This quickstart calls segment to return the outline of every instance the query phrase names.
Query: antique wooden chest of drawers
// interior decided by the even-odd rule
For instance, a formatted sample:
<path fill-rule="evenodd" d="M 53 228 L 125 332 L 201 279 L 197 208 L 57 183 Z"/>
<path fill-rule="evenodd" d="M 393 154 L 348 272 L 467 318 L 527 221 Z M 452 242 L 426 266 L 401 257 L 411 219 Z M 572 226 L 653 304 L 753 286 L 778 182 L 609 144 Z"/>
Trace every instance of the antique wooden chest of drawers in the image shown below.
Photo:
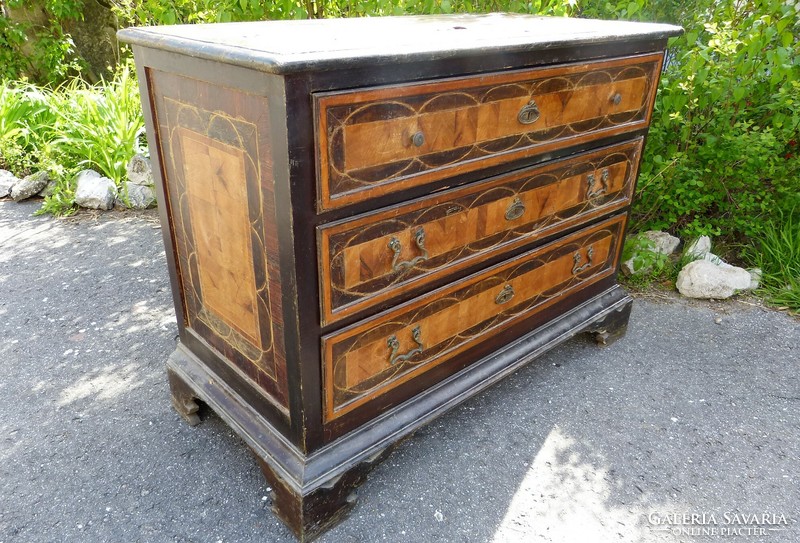
<path fill-rule="evenodd" d="M 302 538 L 313 537 L 351 507 L 353 491 L 373 463 L 399 439 L 569 337 L 584 331 L 610 342 L 625 330 L 631 301 L 615 281 L 628 212 L 668 37 L 681 31 L 674 26 L 498 15 L 276 22 L 126 29 L 119 36 L 134 47 L 152 157 L 158 179 L 161 215 L 181 342 L 167 364 L 175 409 L 191 423 L 198 423 L 198 399 L 216 411 L 253 449 L 274 491 L 273 510 Z"/>

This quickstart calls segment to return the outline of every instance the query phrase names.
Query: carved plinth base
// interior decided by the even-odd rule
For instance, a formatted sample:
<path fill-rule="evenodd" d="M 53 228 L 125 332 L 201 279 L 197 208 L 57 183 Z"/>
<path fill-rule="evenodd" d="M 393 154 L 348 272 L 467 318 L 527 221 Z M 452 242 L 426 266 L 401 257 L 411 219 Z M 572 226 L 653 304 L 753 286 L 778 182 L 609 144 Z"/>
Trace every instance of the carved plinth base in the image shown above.
<path fill-rule="evenodd" d="M 583 303 L 525 336 L 473 364 L 394 409 L 314 452 L 305 454 L 292 444 L 252 408 L 237 391 L 233 390 L 183 345 L 179 346 L 167 363 L 173 404 L 180 415 L 192 425 L 198 422 L 198 399 L 214 410 L 251 448 L 273 493 L 273 512 L 303 541 L 309 541 L 345 517 L 355 502 L 357 489 L 372 468 L 386 457 L 399 441 L 433 419 L 485 389 L 558 344 L 582 332 L 592 333 L 608 343 L 624 335 L 632 300 L 620 287 L 615 286 Z"/>
<path fill-rule="evenodd" d="M 593 323 L 587 330 L 598 344 L 605 346 L 610 345 L 625 335 L 632 307 L 632 299 L 628 298 L 628 301 L 622 303 L 612 311 L 608 312 L 605 317 Z"/>

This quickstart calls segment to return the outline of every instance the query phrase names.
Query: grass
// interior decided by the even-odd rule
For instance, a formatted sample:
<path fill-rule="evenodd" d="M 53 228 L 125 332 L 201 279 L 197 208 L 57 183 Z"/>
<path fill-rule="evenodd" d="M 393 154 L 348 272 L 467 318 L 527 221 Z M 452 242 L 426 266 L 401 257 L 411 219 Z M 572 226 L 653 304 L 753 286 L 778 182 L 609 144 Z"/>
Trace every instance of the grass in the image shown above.
<path fill-rule="evenodd" d="M 766 223 L 760 236 L 744 249 L 743 257 L 752 265 L 761 269 L 763 273 L 759 292 L 767 302 L 795 313 L 800 313 L 800 209 L 796 208 L 788 212 L 779 212 L 779 220 Z"/>
<path fill-rule="evenodd" d="M 126 166 L 134 154 L 142 152 L 146 146 L 141 108 L 137 83 L 129 66 L 124 65 L 112 80 L 92 86 L 77 78 L 54 89 L 37 87 L 21 82 L 5 83 L 0 88 L 0 168 L 11 170 L 18 177 L 41 170 L 47 170 L 56 182 L 55 192 L 46 199 L 39 212 L 63 215 L 74 212 L 74 177 L 79 170 L 91 168 L 114 181 L 121 190 L 126 176 Z"/>

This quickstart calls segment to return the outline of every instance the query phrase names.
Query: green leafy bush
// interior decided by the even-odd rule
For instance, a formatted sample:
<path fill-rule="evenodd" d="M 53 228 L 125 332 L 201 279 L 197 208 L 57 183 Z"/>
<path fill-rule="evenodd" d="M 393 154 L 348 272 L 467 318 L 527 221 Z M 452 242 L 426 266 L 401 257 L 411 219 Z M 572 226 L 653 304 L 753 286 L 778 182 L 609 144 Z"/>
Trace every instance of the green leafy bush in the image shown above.
<path fill-rule="evenodd" d="M 673 50 L 662 78 L 643 164 L 634 216 L 638 228 L 668 229 L 685 237 L 707 234 L 739 239 L 758 234 L 769 220 L 800 203 L 800 150 L 797 146 L 800 109 L 800 4 L 781 0 L 694 0 L 691 8 L 675 13 L 674 20 L 685 25 L 687 33 L 672 43 Z"/>
<path fill-rule="evenodd" d="M 69 162 L 81 168 L 93 168 L 113 180 L 119 185 L 125 178 L 127 164 L 133 155 L 145 147 L 144 132 L 138 86 L 128 67 L 123 67 L 112 81 L 93 86 L 86 85 L 78 80 L 74 80 L 51 94 L 56 117 L 54 132 L 56 136 L 52 143 L 62 148 Z"/>
<path fill-rule="evenodd" d="M 41 84 L 55 84 L 80 73 L 84 67 L 82 59 L 76 54 L 74 44 L 69 34 L 65 29 L 65 23 L 82 18 L 82 0 L 45 0 L 34 2 L 27 0 L 0 0 L 0 79 L 20 79 L 24 77 Z"/>
<path fill-rule="evenodd" d="M 56 191 L 44 201 L 43 211 L 56 214 L 70 213 L 74 207 L 74 176 L 79 170 L 91 168 L 112 179 L 121 188 L 125 177 L 127 164 L 134 154 L 142 152 L 146 146 L 138 87 L 129 67 L 123 66 L 112 81 L 89 85 L 77 79 L 53 89 L 39 88 L 26 83 L 6 84 L 0 87 L 0 168 L 8 169 L 19 176 L 46 169 L 56 182 Z"/>
<path fill-rule="evenodd" d="M 511 0 L 285 0 L 270 1 L 260 0 L 174 0 L 166 3 L 161 0 L 116 0 L 115 4 L 121 21 L 128 25 L 174 24 L 178 23 L 219 22 L 340 17 L 454 13 L 484 13 L 498 11 L 552 15 L 566 15 L 574 11 L 575 0 L 535 0 L 531 1 Z"/>

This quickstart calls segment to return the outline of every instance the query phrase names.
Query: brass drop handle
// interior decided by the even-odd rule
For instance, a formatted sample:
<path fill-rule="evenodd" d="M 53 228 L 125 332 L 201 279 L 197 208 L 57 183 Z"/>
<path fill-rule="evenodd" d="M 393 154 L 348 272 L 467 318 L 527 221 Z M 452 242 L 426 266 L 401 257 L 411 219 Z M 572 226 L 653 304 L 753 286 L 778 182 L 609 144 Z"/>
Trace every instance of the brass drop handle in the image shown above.
<path fill-rule="evenodd" d="M 411 140 L 412 144 L 416 147 L 420 147 L 425 143 L 425 139 L 424 134 L 420 131 L 419 131 L 412 135 Z"/>
<path fill-rule="evenodd" d="M 616 106 L 620 105 L 621 101 L 622 101 L 622 97 L 620 93 L 616 93 L 611 97 L 610 101 Z"/>
<path fill-rule="evenodd" d="M 520 123 L 525 125 L 534 123 L 538 120 L 540 116 L 540 112 L 537 104 L 533 98 L 519 111 L 517 119 Z"/>
<path fill-rule="evenodd" d="M 392 250 L 394 254 L 392 262 L 392 271 L 397 272 L 416 266 L 420 262 L 427 260 L 428 256 L 428 252 L 425 246 L 425 233 L 423 227 L 419 227 L 414 234 L 414 240 L 417 247 L 422 253 L 422 254 L 410 260 L 400 260 L 400 256 L 402 251 L 402 246 L 400 240 L 396 237 L 392 236 L 388 243 L 388 247 Z"/>
<path fill-rule="evenodd" d="M 500 292 L 495 299 L 496 304 L 500 305 L 505 303 L 509 301 L 514 297 L 515 293 L 512 285 L 508 284 L 503 287 L 503 288 Z"/>
<path fill-rule="evenodd" d="M 592 266 L 593 262 L 592 262 L 594 254 L 593 248 L 594 247 L 590 246 L 586 253 L 587 258 L 585 263 L 581 264 L 582 257 L 581 256 L 580 251 L 576 251 L 573 255 L 573 259 L 574 263 L 572 270 L 572 274 L 574 275 L 578 274 Z"/>
<path fill-rule="evenodd" d="M 610 175 L 608 169 L 604 169 L 601 175 L 600 184 L 600 188 L 595 188 L 596 181 L 594 173 L 590 173 L 587 177 L 587 187 L 586 198 L 590 199 L 598 196 L 607 193 L 608 189 L 608 180 Z"/>
<path fill-rule="evenodd" d="M 400 345 L 396 335 L 392 335 L 387 338 L 387 345 L 390 351 L 389 356 L 389 364 L 394 365 L 399 362 L 407 361 L 408 360 L 417 354 L 421 354 L 424 348 L 421 336 L 421 330 L 420 326 L 416 326 L 412 330 L 411 334 L 414 341 L 418 346 L 403 354 L 398 353 Z"/>
<path fill-rule="evenodd" d="M 517 195 L 512 201 L 507 208 L 505 214 L 505 219 L 509 221 L 515 220 L 521 217 L 525 212 L 526 208 L 524 203 Z"/>

